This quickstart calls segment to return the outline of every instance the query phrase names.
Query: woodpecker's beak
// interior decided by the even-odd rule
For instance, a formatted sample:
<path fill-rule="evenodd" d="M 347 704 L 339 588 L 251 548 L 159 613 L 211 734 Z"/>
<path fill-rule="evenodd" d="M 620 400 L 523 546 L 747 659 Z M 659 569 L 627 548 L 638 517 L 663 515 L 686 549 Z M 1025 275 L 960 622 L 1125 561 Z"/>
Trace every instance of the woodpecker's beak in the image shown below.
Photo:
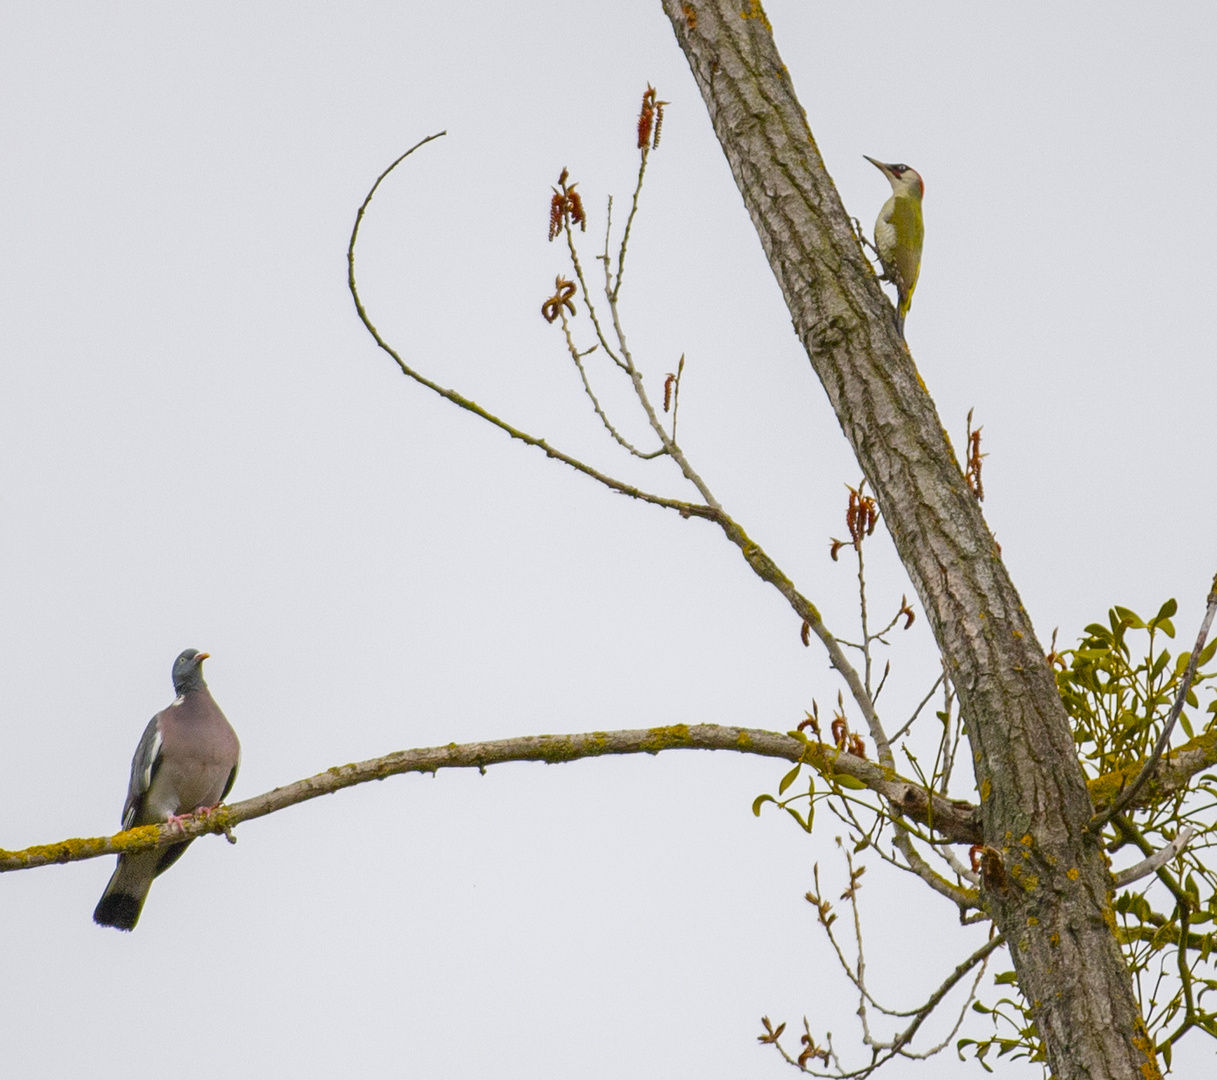
<path fill-rule="evenodd" d="M 887 176 L 891 176 L 891 166 L 866 155 L 862 156 L 883 172 Z"/>

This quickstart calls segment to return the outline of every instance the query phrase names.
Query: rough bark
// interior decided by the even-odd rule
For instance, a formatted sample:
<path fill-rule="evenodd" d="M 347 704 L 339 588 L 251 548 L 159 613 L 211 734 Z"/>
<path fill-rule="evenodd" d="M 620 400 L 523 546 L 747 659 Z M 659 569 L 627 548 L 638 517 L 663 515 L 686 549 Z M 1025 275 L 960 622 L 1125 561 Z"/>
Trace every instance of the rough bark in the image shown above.
<path fill-rule="evenodd" d="M 809 358 L 867 477 L 957 687 L 973 755 L 985 842 L 1001 856 L 991 861 L 984 894 L 987 909 L 1009 942 L 1021 989 L 1030 1003 L 1056 1080 L 1144 1079 L 1160 1075 L 1114 932 L 1109 870 L 1085 828 L 1093 813 L 1066 716 L 1043 653 L 906 346 L 896 330 L 893 312 L 853 234 L 850 220 L 827 173 L 759 3 L 736 0 L 663 1 Z"/>

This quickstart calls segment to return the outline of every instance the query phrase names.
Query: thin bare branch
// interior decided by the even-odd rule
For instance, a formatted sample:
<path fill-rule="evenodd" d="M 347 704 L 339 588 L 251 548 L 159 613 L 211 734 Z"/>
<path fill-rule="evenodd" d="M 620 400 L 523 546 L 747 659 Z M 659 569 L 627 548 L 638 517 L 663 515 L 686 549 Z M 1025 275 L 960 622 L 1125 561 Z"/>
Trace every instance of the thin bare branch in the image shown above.
<path fill-rule="evenodd" d="M 650 425 L 667 452 L 677 464 L 685 478 L 692 483 L 708 505 L 721 511 L 722 507 L 699 474 L 693 468 L 681 448 L 667 432 L 654 408 L 644 387 L 642 374 L 636 365 L 629 349 L 621 322 L 616 289 L 610 291 L 605 283 L 614 330 L 617 337 L 620 352 L 633 385 L 634 390 Z"/>
<path fill-rule="evenodd" d="M 599 345 L 625 365 L 651 425 L 665 449 L 706 500 L 704 505 L 659 496 L 615 479 L 502 420 L 455 390 L 444 388 L 410 367 L 374 326 L 358 291 L 355 268 L 355 250 L 363 217 L 378 187 L 399 163 L 437 135 L 425 138 L 393 162 L 375 181 L 358 210 L 348 246 L 348 284 L 358 316 L 378 346 L 395 361 L 402 373 L 454 404 L 488 422 L 518 440 L 543 450 L 550 457 L 560 461 L 615 491 L 648 503 L 673 509 L 685 517 L 699 517 L 716 522 L 759 577 L 776 588 L 827 650 L 831 664 L 842 675 L 873 734 L 883 735 L 874 704 L 857 670 L 850 664 L 833 634 L 826 628 L 817 609 L 769 557 L 721 507 L 661 423 L 642 386 L 642 378 L 624 346 L 615 298 L 610 300 L 615 330 L 623 347 L 623 358 L 616 357 L 593 314 Z M 567 219 L 565 227 L 571 256 L 589 311 L 594 310 Z M 903 812 L 917 816 L 919 800 L 908 784 L 890 783 L 904 801 L 897 804 Z M 967 826 L 960 824 L 960 842 L 975 842 L 976 822 L 971 820 Z M 955 814 L 957 825 L 967 815 Z M 943 820 L 950 825 L 949 813 Z"/>
<path fill-rule="evenodd" d="M 907 869 L 917 876 L 932 889 L 953 902 L 962 909 L 980 907 L 979 900 L 976 892 L 961 888 L 940 875 L 923 859 L 913 843 L 908 830 L 901 822 L 897 821 L 892 842 L 907 862 Z"/>
<path fill-rule="evenodd" d="M 875 501 L 863 493 L 866 482 L 864 478 L 856 488 L 846 486 L 850 493 L 847 523 L 857 561 L 858 594 L 862 639 L 859 645 L 839 639 L 840 643 L 859 650 L 863 655 L 863 672 L 858 691 L 851 684 L 851 692 L 862 709 L 880 763 L 893 769 L 895 764 L 890 741 L 880 720 L 875 704 L 878 694 L 872 691 L 872 674 L 873 658 L 870 644 L 878 637 L 869 633 L 869 627 L 863 543 L 866 537 L 872 533 L 877 519 Z"/>
<path fill-rule="evenodd" d="M 1005 942 L 1003 936 L 998 933 L 966 959 L 960 963 L 919 1011 L 912 1024 L 900 1035 L 894 1048 L 903 1056 L 913 1059 L 923 1059 L 943 1050 L 958 1030 L 974 997 L 989 956 Z M 956 984 L 974 967 L 981 965 L 968 997 L 961 1009 L 955 1025 L 943 1041 L 925 1052 L 913 1053 L 904 1049 L 912 1039 L 921 1025 Z"/>
<path fill-rule="evenodd" d="M 618 255 L 618 266 L 614 282 L 611 288 L 607 290 L 610 302 L 615 303 L 619 294 L 623 279 L 625 257 L 632 226 L 638 211 L 639 198 L 642 188 L 650 150 L 650 146 L 642 146 L 641 151 L 641 158 L 637 180 Z"/>
<path fill-rule="evenodd" d="M 943 679 L 941 672 L 928 692 L 914 710 L 908 721 L 890 737 L 893 743 L 906 734 L 941 684 Z"/>
<path fill-rule="evenodd" d="M 900 1015 L 912 1015 L 913 1021 L 888 1044 L 871 1044 L 877 1056 L 870 1064 L 855 1070 L 838 1069 L 834 1072 L 818 1071 L 791 1057 L 775 1038 L 764 1040 L 775 1046 L 787 1062 L 806 1074 L 827 1080 L 865 1080 L 889 1061 L 898 1056 L 916 1059 L 923 1059 L 943 1050 L 959 1027 L 978 986 L 979 975 L 953 1029 L 943 1041 L 934 1048 L 915 1054 L 906 1049 L 922 1025 L 954 987 L 973 969 L 981 964 L 981 972 L 990 955 L 1005 942 L 999 933 L 957 965 L 940 986 L 920 1008 Z"/>
<path fill-rule="evenodd" d="M 875 808 L 867 802 L 853 799 L 845 790 L 836 789 L 837 800 L 828 804 L 830 810 L 857 833 L 871 841 L 872 849 L 881 859 L 899 870 L 919 877 L 924 883 L 959 907 L 962 916 L 964 911 L 981 908 L 979 891 L 961 887 L 949 881 L 930 867 L 921 856 L 914 843 L 915 839 L 932 846 L 936 843 L 932 837 L 923 835 L 909 826 L 909 819 L 920 820 L 928 826 L 933 815 L 929 811 L 923 815 L 905 814 L 897 818 L 884 814 L 875 814 L 875 824 L 869 829 L 863 827 L 850 804 L 856 801 L 874 814 Z M 893 852 L 887 852 L 872 833 L 886 821 L 893 825 Z M 906 794 L 924 796 L 926 789 L 923 784 L 911 785 Z M 895 806 L 895 800 L 889 796 L 889 803 Z M 941 832 L 938 824 L 934 823 L 933 828 Z"/>
<path fill-rule="evenodd" d="M 677 436 L 677 427 L 679 400 L 681 382 L 685 365 L 685 356 L 682 352 L 674 377 L 672 400 L 672 426 L 671 439 L 675 444 Z"/>
<path fill-rule="evenodd" d="M 666 454 L 666 449 L 662 446 L 652 452 L 642 452 L 620 434 L 603 409 L 590 383 L 582 358 L 597 346 L 583 352 L 579 351 L 573 339 L 569 321 L 565 311 L 561 311 L 562 330 L 571 356 L 579 372 L 585 392 L 593 405 L 594 410 L 612 437 L 624 448 L 633 455 L 644 460 L 651 460 Z"/>
<path fill-rule="evenodd" d="M 860 617 L 861 623 L 864 660 L 864 683 L 867 699 L 872 703 L 872 707 L 866 717 L 871 736 L 876 748 L 876 753 L 880 763 L 888 767 L 894 767 L 895 763 L 890 742 L 873 703 L 876 695 L 872 693 L 872 671 L 873 659 L 871 651 L 871 642 L 876 639 L 868 631 L 868 615 L 862 539 L 860 534 L 854 545 L 857 558 Z M 859 486 L 858 491 L 860 496 L 865 480 Z"/>
<path fill-rule="evenodd" d="M 599 343 L 615 364 L 623 370 L 628 370 L 625 362 L 617 355 L 604 332 L 582 266 L 575 243 L 571 223 L 568 217 L 564 224 L 564 233 L 567 243 L 568 253 L 574 270 Z M 608 205 L 605 238 L 605 255 L 597 256 L 607 264 L 611 225 L 612 199 L 610 195 Z"/>
<path fill-rule="evenodd" d="M 948 845 L 942 844 L 935 844 L 932 849 L 961 879 L 967 881 L 976 888 L 980 888 L 980 876 L 962 863 Z"/>
<path fill-rule="evenodd" d="M 1170 842 L 1149 857 L 1130 867 L 1113 875 L 1113 881 L 1116 888 L 1122 888 L 1138 880 L 1156 872 L 1177 857 L 1181 853 L 1196 834 L 1196 830 L 1189 827 L 1184 829 Z"/>
<path fill-rule="evenodd" d="M 546 455 L 562 462 L 617 492 L 645 502 L 675 510 L 685 517 L 717 517 L 711 507 L 667 498 L 650 493 L 609 476 L 552 446 L 545 440 L 531 435 L 504 421 L 456 391 L 441 386 L 410 367 L 401 356 L 381 335 L 370 319 L 357 288 L 355 268 L 355 249 L 361 224 L 371 199 L 382 182 L 396 166 L 417 149 L 440 136 L 442 132 L 422 140 L 392 163 L 378 178 L 359 207 L 348 247 L 348 286 L 353 298 L 358 316 L 378 346 L 393 359 L 403 374 L 461 408 L 481 418 L 514 438 L 544 451 Z"/>

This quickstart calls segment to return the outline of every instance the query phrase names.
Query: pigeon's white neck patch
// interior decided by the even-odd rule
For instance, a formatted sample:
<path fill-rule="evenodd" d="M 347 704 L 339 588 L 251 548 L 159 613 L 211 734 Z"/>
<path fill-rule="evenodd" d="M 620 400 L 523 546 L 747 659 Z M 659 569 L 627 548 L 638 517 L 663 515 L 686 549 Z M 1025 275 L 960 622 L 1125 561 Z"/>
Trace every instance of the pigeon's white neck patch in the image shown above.
<path fill-rule="evenodd" d="M 179 694 L 172 703 L 170 707 L 174 707 L 179 706 L 183 703 L 185 699 L 184 694 Z"/>

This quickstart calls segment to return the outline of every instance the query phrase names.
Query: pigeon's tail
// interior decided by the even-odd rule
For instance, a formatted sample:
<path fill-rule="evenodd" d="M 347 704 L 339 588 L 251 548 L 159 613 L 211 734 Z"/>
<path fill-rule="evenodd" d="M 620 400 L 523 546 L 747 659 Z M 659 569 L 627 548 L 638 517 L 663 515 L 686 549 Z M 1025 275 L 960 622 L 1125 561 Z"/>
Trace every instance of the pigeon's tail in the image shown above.
<path fill-rule="evenodd" d="M 107 892 L 98 903 L 93 915 L 94 921 L 100 925 L 113 927 L 125 931 L 131 931 L 137 923 L 146 895 L 138 896 L 129 893 Z"/>
<path fill-rule="evenodd" d="M 156 862 L 159 852 L 130 856 L 120 856 L 118 864 L 93 914 L 94 921 L 100 925 L 127 931 L 132 930 L 137 923 L 154 876 Z"/>

